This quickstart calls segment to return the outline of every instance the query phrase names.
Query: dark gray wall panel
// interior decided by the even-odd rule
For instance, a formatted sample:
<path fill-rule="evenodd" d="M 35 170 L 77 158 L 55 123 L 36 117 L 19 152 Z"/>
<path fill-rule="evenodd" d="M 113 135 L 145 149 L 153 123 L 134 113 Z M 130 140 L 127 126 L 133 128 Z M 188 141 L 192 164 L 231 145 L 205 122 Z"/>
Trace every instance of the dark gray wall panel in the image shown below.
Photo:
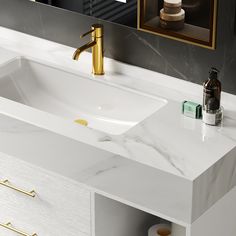
<path fill-rule="evenodd" d="M 131 64 L 139 66 L 200 84 L 206 79 L 210 66 L 217 66 L 221 71 L 221 76 L 223 84 L 223 90 L 231 93 L 236 94 L 236 46 L 235 23 L 235 9 L 236 5 L 235 0 L 219 0 L 217 50 L 213 51 L 206 49 L 163 38 L 126 27 L 115 24 L 99 21 L 99 20 L 64 10 L 50 7 L 25 0 L 0 0 L 0 25 L 37 36 L 75 47 L 79 46 L 87 40 L 82 41 L 79 37 L 81 33 L 87 31 L 91 24 L 98 22 L 104 23 L 105 29 L 105 40 L 106 56 Z"/>

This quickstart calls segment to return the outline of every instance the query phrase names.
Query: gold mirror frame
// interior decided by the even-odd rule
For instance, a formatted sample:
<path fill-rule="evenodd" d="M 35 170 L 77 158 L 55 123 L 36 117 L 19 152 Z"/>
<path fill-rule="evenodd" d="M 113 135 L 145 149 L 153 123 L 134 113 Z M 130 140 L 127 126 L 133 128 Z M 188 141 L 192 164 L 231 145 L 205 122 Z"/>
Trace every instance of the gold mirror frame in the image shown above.
<path fill-rule="evenodd" d="M 153 27 L 149 25 L 145 21 L 145 16 L 147 9 L 146 10 L 147 2 L 149 0 L 138 0 L 138 30 L 150 33 L 167 38 L 175 40 L 194 45 L 213 50 L 217 49 L 216 48 L 216 42 L 217 22 L 217 18 L 218 0 L 209 0 L 211 4 L 210 19 L 210 28 L 208 29 L 209 33 L 209 40 L 207 41 L 192 37 L 190 35 L 186 35 L 182 34 L 177 31 L 167 30 L 163 29 L 160 27 Z"/>

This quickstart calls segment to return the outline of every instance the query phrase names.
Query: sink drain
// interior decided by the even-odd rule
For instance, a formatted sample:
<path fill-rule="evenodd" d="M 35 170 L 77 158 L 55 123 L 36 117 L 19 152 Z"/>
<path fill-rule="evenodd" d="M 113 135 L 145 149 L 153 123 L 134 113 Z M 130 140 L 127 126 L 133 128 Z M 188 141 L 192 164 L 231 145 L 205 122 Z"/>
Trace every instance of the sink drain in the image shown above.
<path fill-rule="evenodd" d="M 85 126 L 88 126 L 88 122 L 86 120 L 82 119 L 79 119 L 75 120 L 75 123 Z"/>

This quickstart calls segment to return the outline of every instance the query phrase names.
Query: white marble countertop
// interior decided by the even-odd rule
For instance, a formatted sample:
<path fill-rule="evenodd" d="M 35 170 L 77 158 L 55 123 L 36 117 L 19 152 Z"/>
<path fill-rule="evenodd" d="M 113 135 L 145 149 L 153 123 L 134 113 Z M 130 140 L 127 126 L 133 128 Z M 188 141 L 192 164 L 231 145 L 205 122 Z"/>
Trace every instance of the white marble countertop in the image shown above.
<path fill-rule="evenodd" d="M 63 173 L 62 169 L 47 168 L 52 170 L 112 195 L 134 203 L 159 213 L 176 220 L 187 223 L 192 222 L 235 186 L 236 178 L 236 105 L 236 97 L 226 93 L 222 93 L 222 104 L 225 109 L 224 123 L 219 127 L 210 127 L 205 125 L 200 121 L 185 117 L 181 113 L 181 104 L 183 100 L 190 100 L 201 103 L 202 95 L 202 90 L 201 86 L 143 69 L 123 64 L 110 59 L 105 60 L 106 75 L 98 79 L 90 76 L 91 64 L 91 53 L 84 53 L 79 63 L 70 59 L 74 49 L 69 47 L 27 35 L 4 28 L 0 28 L 0 66 L 6 62 L 20 56 L 33 57 L 79 73 L 87 74 L 88 79 L 98 80 L 102 83 L 112 84 L 142 92 L 168 100 L 168 104 L 160 110 L 124 134 L 114 136 L 73 124 L 69 124 L 66 120 L 39 113 L 32 117 L 29 108 L 12 102 L 0 97 L 0 113 L 15 118 L 16 124 L 21 124 L 19 133 L 18 125 L 14 126 L 14 119 L 3 116 L 0 121 L 1 129 L 1 135 L 4 145 L 0 146 L 0 151 L 23 159 L 46 168 L 46 162 L 28 158 L 27 150 L 19 146 L 10 149 L 11 140 L 15 137 L 20 138 L 26 135 L 25 139 L 29 141 L 26 134 L 29 127 L 37 127 L 36 132 L 46 132 L 50 140 L 55 139 L 55 133 L 62 135 L 56 139 L 62 139 L 69 145 L 64 145 L 65 150 L 74 153 L 79 149 L 75 147 L 71 148 L 69 143 L 73 142 L 91 148 L 92 152 L 84 155 L 89 156 L 96 153 L 98 160 L 84 165 L 86 166 L 81 173 L 75 169 L 73 173 L 77 173 L 76 177 Z M 150 196 L 153 190 L 150 180 L 154 181 L 154 186 L 162 186 L 164 195 L 160 198 L 164 201 L 167 195 L 173 194 L 166 202 L 157 204 L 154 200 L 156 196 Z M 132 179 L 126 183 L 126 187 L 122 186 L 125 180 L 121 181 L 116 190 L 110 188 L 111 181 L 122 176 Z M 131 194 L 136 188 L 146 192 L 145 197 Z M 130 167 L 117 174 L 115 166 Z M 36 141 L 44 143 L 44 134 Z M 129 189 L 133 182 L 134 189 Z M 36 126 L 31 126 L 26 124 L 27 122 Z M 7 139 L 9 131 L 11 139 Z M 102 173 L 98 178 L 96 173 Z M 176 194 L 177 187 L 180 192 Z M 11 125 L 8 128 L 8 121 Z M 98 156 L 102 156 L 101 161 Z M 109 172 L 108 176 L 104 173 Z"/>

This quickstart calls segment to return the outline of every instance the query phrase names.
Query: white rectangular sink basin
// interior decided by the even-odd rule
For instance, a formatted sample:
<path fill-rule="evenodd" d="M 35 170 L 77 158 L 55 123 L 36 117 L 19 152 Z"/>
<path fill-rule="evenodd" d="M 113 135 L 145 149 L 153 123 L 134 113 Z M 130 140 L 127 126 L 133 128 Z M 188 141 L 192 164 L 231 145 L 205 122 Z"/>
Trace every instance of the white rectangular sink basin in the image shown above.
<path fill-rule="evenodd" d="M 0 67 L 0 96 L 11 100 L 66 119 L 70 122 L 75 122 L 75 120 L 82 119 L 88 121 L 88 127 L 111 134 L 117 135 L 125 132 L 152 114 L 157 111 L 167 103 L 165 99 L 156 98 L 105 84 L 101 82 L 87 78 L 82 75 L 66 71 L 53 66 L 49 66 L 40 62 L 24 58 L 19 58 Z"/>

